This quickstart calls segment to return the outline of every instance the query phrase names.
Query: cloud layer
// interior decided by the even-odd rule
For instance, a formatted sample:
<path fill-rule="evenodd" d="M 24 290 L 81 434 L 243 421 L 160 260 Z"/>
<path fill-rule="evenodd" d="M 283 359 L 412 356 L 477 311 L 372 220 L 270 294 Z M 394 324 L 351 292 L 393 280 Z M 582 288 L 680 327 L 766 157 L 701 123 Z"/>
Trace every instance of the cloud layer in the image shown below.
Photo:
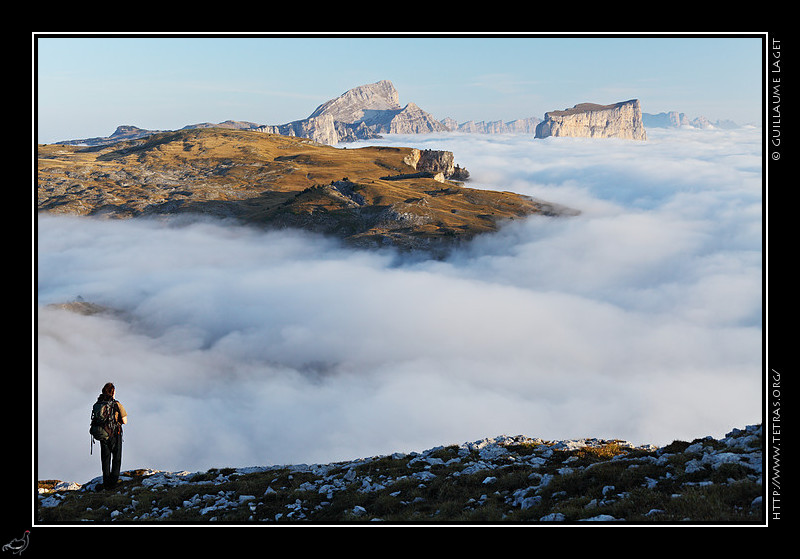
<path fill-rule="evenodd" d="M 106 221 L 46 216 L 38 217 L 38 477 L 85 481 L 99 475 L 99 457 L 89 455 L 88 409 L 105 381 L 113 381 L 130 415 L 122 466 L 196 471 L 214 467 L 334 461 L 474 440 L 503 433 L 556 438 L 596 436 L 659 444 L 724 432 L 760 420 L 762 315 L 760 130 L 733 131 L 649 131 L 648 142 L 466 135 L 387 137 L 380 142 L 450 150 L 471 174 L 471 186 L 515 191 L 582 210 L 576 218 L 531 218 L 479 239 L 444 261 L 405 261 L 392 252 L 347 251 L 335 242 L 299 232 L 265 232 L 224 222 Z M 123 311 L 122 318 L 81 316 L 45 307 L 79 297 Z"/>

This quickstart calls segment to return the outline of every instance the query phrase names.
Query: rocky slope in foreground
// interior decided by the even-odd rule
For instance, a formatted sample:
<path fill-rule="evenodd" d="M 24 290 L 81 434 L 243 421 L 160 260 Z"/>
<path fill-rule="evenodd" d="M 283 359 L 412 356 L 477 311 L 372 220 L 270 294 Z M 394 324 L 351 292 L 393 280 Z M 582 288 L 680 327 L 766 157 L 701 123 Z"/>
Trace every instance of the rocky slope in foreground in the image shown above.
<path fill-rule="evenodd" d="M 273 228 L 294 227 L 338 237 L 353 245 L 366 247 L 388 245 L 406 249 L 437 250 L 482 233 L 496 231 L 505 221 L 537 214 L 560 214 L 566 209 L 514 193 L 466 188 L 462 181 L 469 174 L 457 165 L 451 152 L 399 147 L 366 147 L 348 150 L 318 144 L 306 139 L 243 130 L 204 128 L 161 133 L 105 146 L 85 147 L 55 144 L 38 146 L 38 211 L 119 218 L 172 214 L 198 214 L 229 218 Z"/>
<path fill-rule="evenodd" d="M 709 437 L 689 442 L 676 441 L 663 448 L 637 447 L 623 441 L 590 439 L 550 441 L 519 436 L 502 436 L 459 445 L 437 447 L 420 453 L 395 454 L 327 464 L 214 469 L 205 472 L 127 471 L 115 491 L 98 491 L 99 477 L 83 485 L 55 480 L 39 481 L 36 514 L 37 523 L 228 523 L 237 524 L 306 523 L 329 524 L 373 521 L 385 523 L 555 523 L 588 522 L 633 523 L 764 523 L 763 437 L 761 424 L 731 431 L 719 441 Z"/>

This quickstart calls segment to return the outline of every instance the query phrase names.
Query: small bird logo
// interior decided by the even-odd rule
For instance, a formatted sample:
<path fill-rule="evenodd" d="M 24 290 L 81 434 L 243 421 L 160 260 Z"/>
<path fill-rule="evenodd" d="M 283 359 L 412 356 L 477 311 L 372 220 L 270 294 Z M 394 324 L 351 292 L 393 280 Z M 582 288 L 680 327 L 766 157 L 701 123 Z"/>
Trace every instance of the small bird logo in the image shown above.
<path fill-rule="evenodd" d="M 29 543 L 29 539 L 30 531 L 26 530 L 22 538 L 16 538 L 11 541 L 3 546 L 2 551 L 10 551 L 15 554 L 21 554 L 27 547 Z"/>

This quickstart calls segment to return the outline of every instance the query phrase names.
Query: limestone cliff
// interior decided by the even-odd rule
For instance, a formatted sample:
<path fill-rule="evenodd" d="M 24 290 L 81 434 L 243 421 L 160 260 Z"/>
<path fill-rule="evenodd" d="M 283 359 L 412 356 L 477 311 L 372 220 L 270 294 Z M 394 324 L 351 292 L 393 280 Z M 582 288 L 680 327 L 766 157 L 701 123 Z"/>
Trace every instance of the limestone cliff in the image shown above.
<path fill-rule="evenodd" d="M 537 125 L 535 135 L 538 139 L 550 136 L 560 136 L 602 138 L 618 138 L 638 140 L 646 140 L 646 135 L 642 119 L 642 113 L 639 99 L 634 99 L 609 105 L 601 105 L 590 103 L 583 103 L 562 111 L 553 111 L 546 113 L 544 121 Z"/>
<path fill-rule="evenodd" d="M 333 119 L 342 130 L 350 132 L 356 139 L 363 139 L 383 133 L 400 134 L 412 134 L 439 131 L 447 131 L 446 127 L 414 103 L 409 103 L 403 107 L 399 103 L 399 95 L 392 83 L 386 79 L 375 83 L 360 86 L 349 90 L 338 97 L 320 105 L 309 117 L 309 119 L 328 117 Z M 347 141 L 349 137 L 340 133 L 338 140 Z"/>
<path fill-rule="evenodd" d="M 422 133 L 447 131 L 446 127 L 422 109 L 412 102 L 407 104 L 404 108 L 398 111 L 393 114 L 387 113 L 385 122 L 378 122 L 372 127 L 375 131 L 380 133 L 403 134 L 418 134 Z"/>
<path fill-rule="evenodd" d="M 308 138 L 323 144 L 330 145 L 362 139 L 378 138 L 380 134 L 414 134 L 438 131 L 447 131 L 447 127 L 412 102 L 403 107 L 400 105 L 398 92 L 390 81 L 382 80 L 375 83 L 356 87 L 318 106 L 308 118 L 283 125 L 254 127 L 255 131 Z"/>
<path fill-rule="evenodd" d="M 415 148 L 411 148 L 410 153 L 403 161 L 420 172 L 441 173 L 447 178 L 451 177 L 454 173 L 455 167 L 453 153 L 448 151 L 432 150 L 420 150 Z"/>
<path fill-rule="evenodd" d="M 402 109 L 399 103 L 399 94 L 391 82 L 386 79 L 375 83 L 356 87 L 349 90 L 339 96 L 320 105 L 313 111 L 309 118 L 319 117 L 327 114 L 337 121 L 347 123 L 365 122 L 368 126 L 377 121 L 381 121 L 384 111 L 396 112 Z"/>
<path fill-rule="evenodd" d="M 286 136 L 292 136 L 310 139 L 315 142 L 328 145 L 336 145 L 339 141 L 339 134 L 334 119 L 329 115 L 319 115 L 321 116 L 295 121 L 281 125 L 266 125 L 255 127 L 252 129 L 261 132 Z"/>

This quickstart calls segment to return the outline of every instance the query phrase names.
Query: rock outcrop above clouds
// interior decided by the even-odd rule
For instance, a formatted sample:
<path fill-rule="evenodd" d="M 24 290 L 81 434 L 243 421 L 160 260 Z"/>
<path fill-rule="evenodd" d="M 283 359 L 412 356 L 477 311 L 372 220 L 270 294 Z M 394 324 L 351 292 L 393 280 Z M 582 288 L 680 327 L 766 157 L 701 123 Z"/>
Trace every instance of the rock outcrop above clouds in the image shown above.
<path fill-rule="evenodd" d="M 642 118 L 642 112 L 638 98 L 609 105 L 601 105 L 590 103 L 581 103 L 569 109 L 546 112 L 544 121 L 537 125 L 535 134 L 537 138 L 545 138 L 550 136 L 562 137 L 617 138 L 636 140 L 646 140 L 646 134 Z"/>
<path fill-rule="evenodd" d="M 411 101 L 403 107 L 399 102 L 399 95 L 393 84 L 387 80 L 360 86 L 347 91 L 340 96 L 321 105 L 308 118 L 316 118 L 328 115 L 336 122 L 358 127 L 362 125 L 376 134 L 411 134 L 441 131 L 446 131 L 446 127 Z"/>
<path fill-rule="evenodd" d="M 273 126 L 258 126 L 254 130 L 276 134 L 304 137 L 328 145 L 334 145 L 344 142 L 377 137 L 381 134 L 413 134 L 442 131 L 447 131 L 447 127 L 414 103 L 409 103 L 404 106 L 400 105 L 398 92 L 390 81 L 382 80 L 375 83 L 360 86 L 349 90 L 338 97 L 330 100 L 317 107 L 308 118 L 283 125 Z"/>

